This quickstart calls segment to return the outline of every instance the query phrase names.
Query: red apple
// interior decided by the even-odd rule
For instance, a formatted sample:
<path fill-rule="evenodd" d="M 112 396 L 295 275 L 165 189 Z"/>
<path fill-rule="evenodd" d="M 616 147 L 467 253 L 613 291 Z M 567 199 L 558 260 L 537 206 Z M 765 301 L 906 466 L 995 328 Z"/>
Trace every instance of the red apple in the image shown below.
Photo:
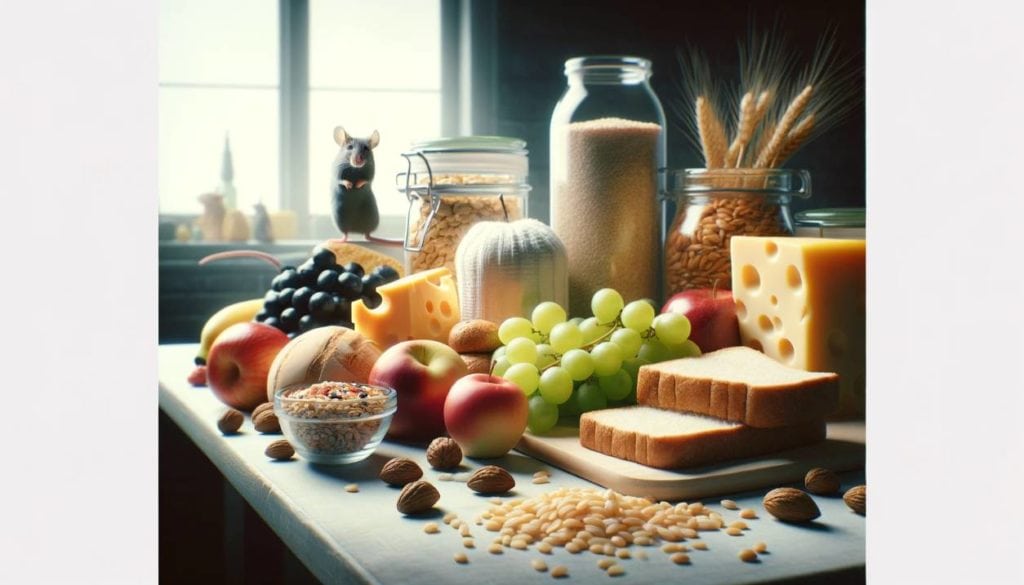
<path fill-rule="evenodd" d="M 438 341 L 418 339 L 397 343 L 380 355 L 369 374 L 369 384 L 391 387 L 397 392 L 398 409 L 388 430 L 387 437 L 394 440 L 412 443 L 422 443 L 445 434 L 444 417 L 443 413 L 445 400 L 452 385 L 460 378 L 468 374 L 468 370 L 460 355 L 448 346 Z"/>
<path fill-rule="evenodd" d="M 269 370 L 277 354 L 289 341 L 287 335 L 277 328 L 258 322 L 242 322 L 230 326 L 218 335 L 210 349 L 207 359 L 207 377 L 210 388 L 218 399 L 236 409 L 250 411 L 267 400 L 266 385 Z"/>
<path fill-rule="evenodd" d="M 691 289 L 673 295 L 664 306 L 662 312 L 677 312 L 687 317 L 691 325 L 690 339 L 705 353 L 728 347 L 741 345 L 735 305 L 731 291 L 711 289 Z"/>
<path fill-rule="evenodd" d="M 513 383 L 501 377 L 477 373 L 462 377 L 452 386 L 444 405 L 444 422 L 449 434 L 459 445 L 466 456 L 482 458 L 501 457 L 514 447 L 526 429 L 528 418 L 528 402 L 525 394 Z"/>

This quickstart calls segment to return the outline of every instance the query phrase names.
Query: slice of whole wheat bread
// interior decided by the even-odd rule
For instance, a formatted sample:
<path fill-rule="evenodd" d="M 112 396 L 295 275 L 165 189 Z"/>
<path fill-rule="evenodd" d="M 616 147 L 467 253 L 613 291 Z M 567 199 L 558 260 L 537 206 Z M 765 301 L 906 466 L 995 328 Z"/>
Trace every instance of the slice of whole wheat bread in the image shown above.
<path fill-rule="evenodd" d="M 726 348 L 695 358 L 685 358 L 641 366 L 637 381 L 637 402 L 641 405 L 705 415 L 761 428 L 789 426 L 823 419 L 838 408 L 838 376 L 833 373 L 809 372 L 788 367 L 752 348 L 740 346 Z"/>
<path fill-rule="evenodd" d="M 756 456 L 823 441 L 827 433 L 825 422 L 820 420 L 787 427 L 764 429 L 698 415 L 688 414 L 641 406 L 632 406 L 592 411 L 583 414 L 580 419 L 580 442 L 582 446 L 614 457 L 664 469 L 678 469 L 716 463 L 733 459 Z"/>

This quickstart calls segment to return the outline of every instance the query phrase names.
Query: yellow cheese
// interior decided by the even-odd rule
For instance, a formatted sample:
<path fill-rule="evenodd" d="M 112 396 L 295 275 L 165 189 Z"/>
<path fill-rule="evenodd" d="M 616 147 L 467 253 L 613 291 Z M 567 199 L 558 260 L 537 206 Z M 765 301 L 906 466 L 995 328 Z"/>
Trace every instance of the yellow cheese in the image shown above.
<path fill-rule="evenodd" d="M 352 318 L 356 331 L 374 341 L 383 349 L 399 342 L 414 339 L 430 339 L 446 343 L 451 329 L 460 319 L 459 306 L 455 281 L 447 268 L 438 268 L 413 274 L 377 288 L 383 300 L 380 306 L 375 309 L 368 308 L 361 299 L 352 305 Z"/>
<path fill-rule="evenodd" d="M 840 399 L 839 417 L 859 416 L 864 414 L 865 367 L 865 240 L 736 236 L 731 239 L 732 284 L 742 342 L 769 355 L 784 364 L 809 371 L 834 372 L 839 375 Z"/>

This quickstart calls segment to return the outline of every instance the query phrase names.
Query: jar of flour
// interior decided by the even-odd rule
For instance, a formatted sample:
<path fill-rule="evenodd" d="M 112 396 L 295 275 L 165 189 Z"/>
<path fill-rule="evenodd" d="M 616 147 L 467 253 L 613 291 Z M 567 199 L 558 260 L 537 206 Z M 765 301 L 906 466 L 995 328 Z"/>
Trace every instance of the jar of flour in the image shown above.
<path fill-rule="evenodd" d="M 661 303 L 661 208 L 666 160 L 665 112 L 650 85 L 651 61 L 642 58 L 623 56 L 592 56 L 569 59 L 565 65 L 567 88 L 552 113 L 550 132 L 550 224 L 566 247 L 569 263 L 569 315 L 589 315 L 591 294 L 602 287 L 616 288 L 627 301 L 645 298 Z"/>

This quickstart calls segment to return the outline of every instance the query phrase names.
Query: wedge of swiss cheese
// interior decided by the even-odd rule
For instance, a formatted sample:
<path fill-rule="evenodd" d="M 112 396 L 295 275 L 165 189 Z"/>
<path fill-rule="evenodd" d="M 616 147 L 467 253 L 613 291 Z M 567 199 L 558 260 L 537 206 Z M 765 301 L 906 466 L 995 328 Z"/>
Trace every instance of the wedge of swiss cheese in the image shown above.
<path fill-rule="evenodd" d="M 641 406 L 633 406 L 592 411 L 583 414 L 580 419 L 580 442 L 583 447 L 611 456 L 662 469 L 677 469 L 717 463 L 728 460 L 756 456 L 815 443 L 825 439 L 827 427 L 823 421 L 814 421 L 792 426 L 776 428 L 758 428 L 708 417 Z"/>
<path fill-rule="evenodd" d="M 820 421 L 836 409 L 838 402 L 838 377 L 835 373 L 809 372 L 785 366 L 761 352 L 742 346 L 721 349 L 696 358 L 685 358 L 641 366 L 637 380 L 637 401 L 639 405 L 703 415 L 760 428 L 784 427 Z"/>
<path fill-rule="evenodd" d="M 438 268 L 412 274 L 377 288 L 383 302 L 373 310 L 360 300 L 352 304 L 352 317 L 355 330 L 375 342 L 383 349 L 400 342 L 415 339 L 429 339 L 447 343 L 450 330 L 461 318 L 455 282 L 448 268 Z"/>
<path fill-rule="evenodd" d="M 865 393 L 865 240 L 736 236 L 731 239 L 732 282 L 742 343 L 759 350 L 788 366 L 804 370 L 834 372 L 839 375 L 840 403 L 834 417 L 856 417 L 864 414 Z"/>

